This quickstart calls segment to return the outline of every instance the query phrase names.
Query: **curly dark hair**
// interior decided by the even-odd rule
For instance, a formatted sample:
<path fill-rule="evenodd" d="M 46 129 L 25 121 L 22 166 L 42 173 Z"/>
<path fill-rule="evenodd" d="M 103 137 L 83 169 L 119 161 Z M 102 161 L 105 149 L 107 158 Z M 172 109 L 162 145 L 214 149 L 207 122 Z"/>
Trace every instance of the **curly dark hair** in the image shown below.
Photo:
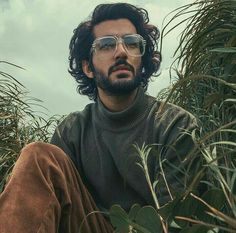
<path fill-rule="evenodd" d="M 92 56 L 90 52 L 92 44 L 94 40 L 93 29 L 99 23 L 107 20 L 111 20 L 123 18 L 130 20 L 135 27 L 137 31 L 146 41 L 146 49 L 145 53 L 142 57 L 142 85 L 146 91 L 150 77 L 158 71 L 160 65 L 161 57 L 160 53 L 157 50 L 157 44 L 160 33 L 156 26 L 149 24 L 149 20 L 148 13 L 145 9 L 134 6 L 130 4 L 124 3 L 117 3 L 113 4 L 101 4 L 96 7 L 93 12 L 90 20 L 83 22 L 73 31 L 74 33 L 70 42 L 69 69 L 69 73 L 74 77 L 78 84 L 77 90 L 80 94 L 87 95 L 91 99 L 96 101 L 97 95 L 97 87 L 94 79 L 88 78 L 83 71 L 82 66 L 82 61 L 86 60 L 91 65 L 91 56 Z"/>

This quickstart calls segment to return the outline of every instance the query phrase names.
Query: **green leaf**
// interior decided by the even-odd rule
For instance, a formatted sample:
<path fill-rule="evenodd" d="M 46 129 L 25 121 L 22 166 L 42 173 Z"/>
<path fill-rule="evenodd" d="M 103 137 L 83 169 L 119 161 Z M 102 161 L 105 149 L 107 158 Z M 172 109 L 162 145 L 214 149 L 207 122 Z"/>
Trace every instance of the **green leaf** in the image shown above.
<path fill-rule="evenodd" d="M 144 227 L 130 220 L 128 214 L 118 205 L 113 205 L 110 210 L 110 215 L 109 213 L 110 220 L 112 224 L 115 228 L 115 233 L 128 233 L 132 232 L 132 229 L 134 229 L 138 232 L 143 233 L 152 233 Z M 132 211 L 134 211 L 132 214 L 136 211 L 134 210 Z M 134 207 L 137 208 L 139 207 Z"/>
<path fill-rule="evenodd" d="M 176 216 L 189 217 L 194 215 L 198 207 L 199 203 L 199 202 L 190 195 L 186 196 L 188 197 L 183 198 L 176 204 L 174 209 L 173 210 L 173 215 Z M 183 228 L 188 226 L 188 222 L 181 220 L 175 220 L 178 225 Z"/>
<path fill-rule="evenodd" d="M 221 48 L 217 48 L 210 50 L 211 52 L 226 53 L 236 53 L 236 48 L 234 47 L 225 47 Z"/>
<path fill-rule="evenodd" d="M 129 231 L 129 225 L 128 214 L 118 205 L 113 205 L 110 210 L 109 213 L 110 213 L 109 217 L 112 224 L 115 228 L 116 229 L 115 232 L 118 233 L 128 233 Z"/>
<path fill-rule="evenodd" d="M 138 212 L 135 220 L 137 224 L 147 229 L 151 233 L 155 233 L 162 232 L 162 228 L 160 218 L 156 210 L 151 206 L 146 206 L 142 208 L 138 211 Z M 140 232 L 139 230 L 138 232 Z"/>
<path fill-rule="evenodd" d="M 138 204 L 134 204 L 131 208 L 129 214 L 129 219 L 132 221 L 134 221 L 138 212 L 141 208 L 142 207 Z"/>
<path fill-rule="evenodd" d="M 221 141 L 217 142 L 214 142 L 210 144 L 213 145 L 222 145 L 220 144 L 225 145 L 230 145 L 236 147 L 236 143 L 235 142 L 227 141 Z"/>
<path fill-rule="evenodd" d="M 208 233 L 209 230 L 210 229 L 204 226 L 198 225 L 194 225 L 194 226 L 186 228 L 180 231 L 180 233 Z"/>
<path fill-rule="evenodd" d="M 173 212 L 174 214 L 174 209 L 178 204 L 181 199 L 181 197 L 179 197 L 169 202 L 165 205 L 161 207 L 158 211 L 158 212 L 166 222 L 170 223 L 174 221 L 174 217 Z"/>
<path fill-rule="evenodd" d="M 226 202 L 226 200 L 223 191 L 219 189 L 212 189 L 203 194 L 202 199 L 206 202 L 211 206 L 220 211 Z M 199 220 L 209 223 L 214 223 L 215 221 L 215 219 L 211 216 L 206 213 L 206 211 L 209 211 L 208 207 L 206 206 L 202 203 L 198 203 L 198 206 L 196 211 L 196 215 Z"/>
<path fill-rule="evenodd" d="M 231 186 L 232 194 L 235 195 L 236 195 L 236 169 L 233 174 L 230 182 Z"/>

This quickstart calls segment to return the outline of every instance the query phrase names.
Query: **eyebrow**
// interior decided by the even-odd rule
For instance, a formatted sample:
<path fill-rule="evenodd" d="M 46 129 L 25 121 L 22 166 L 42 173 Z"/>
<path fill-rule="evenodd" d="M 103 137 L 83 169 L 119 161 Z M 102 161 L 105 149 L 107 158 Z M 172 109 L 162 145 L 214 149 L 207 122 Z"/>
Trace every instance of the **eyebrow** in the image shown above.
<path fill-rule="evenodd" d="M 101 36 L 94 38 L 96 39 L 104 37 L 123 37 L 129 35 L 136 35 L 139 33 L 128 33 L 121 36 L 116 35 L 118 34 L 113 35 L 115 34 L 110 34 Z"/>

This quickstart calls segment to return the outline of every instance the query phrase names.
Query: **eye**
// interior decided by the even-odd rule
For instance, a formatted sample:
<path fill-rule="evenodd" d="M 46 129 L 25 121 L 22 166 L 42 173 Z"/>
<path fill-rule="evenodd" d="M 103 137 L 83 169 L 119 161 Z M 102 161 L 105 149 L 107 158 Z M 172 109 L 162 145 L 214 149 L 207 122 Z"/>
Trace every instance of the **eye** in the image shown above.
<path fill-rule="evenodd" d="M 129 49 L 130 48 L 134 49 L 139 48 L 139 44 L 137 43 L 133 43 L 135 42 L 131 43 L 126 43 L 126 45 Z"/>
<path fill-rule="evenodd" d="M 128 36 L 124 38 L 124 40 L 125 44 L 128 49 L 136 49 L 140 47 L 140 43 L 139 38 L 132 36 Z"/>
<path fill-rule="evenodd" d="M 101 40 L 100 38 L 98 45 L 97 43 L 97 48 L 98 50 L 102 50 L 104 51 L 114 49 L 116 46 L 116 42 L 114 38 L 102 38 Z"/>

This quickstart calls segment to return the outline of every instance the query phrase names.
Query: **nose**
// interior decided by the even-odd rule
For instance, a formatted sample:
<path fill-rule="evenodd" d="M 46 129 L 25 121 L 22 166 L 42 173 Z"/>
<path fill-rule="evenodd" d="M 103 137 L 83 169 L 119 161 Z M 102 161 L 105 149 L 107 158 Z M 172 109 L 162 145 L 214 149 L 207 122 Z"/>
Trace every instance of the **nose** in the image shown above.
<path fill-rule="evenodd" d="M 127 52 L 125 48 L 123 43 L 121 42 L 123 41 L 119 41 L 117 44 L 117 48 L 115 52 L 114 57 L 116 59 L 123 58 L 127 58 Z"/>

